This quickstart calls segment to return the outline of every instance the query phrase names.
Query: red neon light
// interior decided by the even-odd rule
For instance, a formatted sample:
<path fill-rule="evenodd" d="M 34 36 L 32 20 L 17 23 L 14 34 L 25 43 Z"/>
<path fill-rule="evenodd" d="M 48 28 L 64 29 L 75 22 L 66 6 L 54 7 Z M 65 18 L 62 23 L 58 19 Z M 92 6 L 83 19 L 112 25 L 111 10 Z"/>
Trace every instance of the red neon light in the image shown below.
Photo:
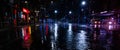
<path fill-rule="evenodd" d="M 31 13 L 30 12 L 28 9 L 24 8 L 23 7 L 23 12 L 29 14 L 27 13 Z"/>
<path fill-rule="evenodd" d="M 24 40 L 26 41 L 30 39 L 31 31 L 31 27 L 29 25 L 28 27 L 24 27 L 24 34 L 23 32 L 24 36 Z"/>

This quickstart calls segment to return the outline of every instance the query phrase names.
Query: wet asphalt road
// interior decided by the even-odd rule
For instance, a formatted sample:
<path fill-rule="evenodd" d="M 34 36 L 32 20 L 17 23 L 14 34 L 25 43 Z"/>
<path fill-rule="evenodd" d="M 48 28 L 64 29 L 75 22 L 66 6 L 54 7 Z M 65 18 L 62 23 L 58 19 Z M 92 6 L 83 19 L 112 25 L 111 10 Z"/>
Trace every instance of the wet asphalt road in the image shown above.
<path fill-rule="evenodd" d="M 120 50 L 120 35 L 119 30 L 109 30 L 102 28 L 94 28 L 90 26 L 86 25 L 72 24 L 73 23 L 61 24 L 56 23 L 54 24 L 41 24 L 33 26 L 28 26 L 14 27 L 1 31 L 0 32 L 0 50 L 11 50 L 9 49 L 14 50 Z"/>

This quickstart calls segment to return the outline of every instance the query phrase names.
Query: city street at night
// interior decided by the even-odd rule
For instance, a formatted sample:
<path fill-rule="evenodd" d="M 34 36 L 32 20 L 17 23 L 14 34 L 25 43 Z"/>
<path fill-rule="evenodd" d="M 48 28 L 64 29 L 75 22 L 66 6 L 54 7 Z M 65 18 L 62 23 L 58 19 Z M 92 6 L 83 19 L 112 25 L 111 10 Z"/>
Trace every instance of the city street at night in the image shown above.
<path fill-rule="evenodd" d="M 120 5 L 120 1 L 118 0 L 76 0 L 0 0 L 0 50 L 120 50 Z"/>

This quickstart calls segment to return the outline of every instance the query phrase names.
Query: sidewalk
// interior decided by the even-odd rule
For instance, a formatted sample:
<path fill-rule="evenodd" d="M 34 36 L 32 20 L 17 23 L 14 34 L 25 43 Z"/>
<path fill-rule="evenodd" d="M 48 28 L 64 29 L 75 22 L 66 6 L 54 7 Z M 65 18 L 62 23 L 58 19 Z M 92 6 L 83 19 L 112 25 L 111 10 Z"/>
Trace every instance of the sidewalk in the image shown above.
<path fill-rule="evenodd" d="M 5 31 L 10 29 L 6 27 L 7 28 L 0 28 L 0 32 Z"/>

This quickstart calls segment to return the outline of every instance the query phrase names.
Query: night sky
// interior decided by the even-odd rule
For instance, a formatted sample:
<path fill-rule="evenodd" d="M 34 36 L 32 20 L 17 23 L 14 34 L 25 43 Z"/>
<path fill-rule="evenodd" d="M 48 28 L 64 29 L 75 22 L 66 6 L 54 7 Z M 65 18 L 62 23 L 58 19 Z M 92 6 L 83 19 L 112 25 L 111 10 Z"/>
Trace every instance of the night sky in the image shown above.
<path fill-rule="evenodd" d="M 110 10 L 119 9 L 120 7 L 120 1 L 118 0 L 86 0 L 87 2 L 87 6 L 90 6 L 91 9 L 97 11 L 106 10 Z M 53 0 L 54 1 L 54 5 L 53 3 L 54 7 L 58 8 L 67 9 L 78 9 L 82 6 L 80 5 L 82 0 Z M 44 6 L 49 7 L 50 6 L 50 2 L 51 0 L 31 0 L 33 1 L 29 1 L 35 6 L 35 4 L 37 8 L 38 7 L 41 5 L 46 5 Z"/>
<path fill-rule="evenodd" d="M 30 8 L 31 7 L 33 9 L 40 9 L 41 6 L 46 7 L 44 8 L 50 9 L 52 7 L 54 9 L 59 9 L 64 11 L 65 10 L 70 10 L 77 11 L 81 9 L 81 1 L 83 0 L 28 0 L 28 4 Z M 89 8 L 94 11 L 99 11 L 97 12 L 101 11 L 108 10 L 120 9 L 120 1 L 118 0 L 84 0 L 86 1 L 86 5 L 85 8 L 91 7 Z M 2 10 L 2 7 L 5 7 L 5 5 L 9 5 L 9 3 L 13 0 L 0 0 L 0 6 Z M 15 0 L 16 3 L 13 4 L 19 3 L 21 5 L 24 3 L 22 2 L 26 0 Z M 53 1 L 53 4 L 51 4 L 51 1 Z"/>

